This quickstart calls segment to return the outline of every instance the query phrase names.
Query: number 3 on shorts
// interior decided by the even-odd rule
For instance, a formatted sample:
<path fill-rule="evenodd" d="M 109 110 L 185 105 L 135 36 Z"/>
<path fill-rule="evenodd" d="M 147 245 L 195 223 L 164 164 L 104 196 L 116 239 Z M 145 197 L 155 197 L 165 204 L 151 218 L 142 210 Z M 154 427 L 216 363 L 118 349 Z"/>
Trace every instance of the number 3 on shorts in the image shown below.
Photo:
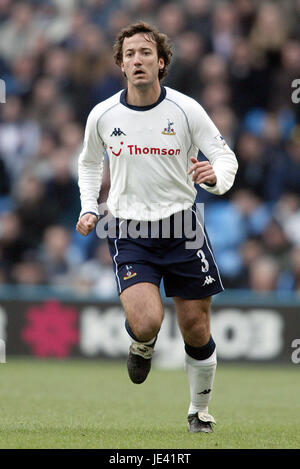
<path fill-rule="evenodd" d="M 209 264 L 202 249 L 199 249 L 196 254 L 200 258 L 202 265 L 201 269 L 203 273 L 204 273 L 208 272 L 209 268 Z"/>

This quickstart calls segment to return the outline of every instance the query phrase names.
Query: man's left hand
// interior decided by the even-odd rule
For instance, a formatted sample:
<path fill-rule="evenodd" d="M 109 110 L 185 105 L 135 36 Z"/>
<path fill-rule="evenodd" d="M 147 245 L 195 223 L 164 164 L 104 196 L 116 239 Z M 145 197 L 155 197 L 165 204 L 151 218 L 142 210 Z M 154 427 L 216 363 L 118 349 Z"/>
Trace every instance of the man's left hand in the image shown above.
<path fill-rule="evenodd" d="M 195 183 L 199 184 L 204 183 L 212 184 L 212 185 L 216 184 L 216 176 L 213 168 L 211 164 L 207 161 L 203 161 L 199 162 L 196 158 L 192 157 L 190 159 L 193 164 L 188 171 L 189 175 L 193 173 L 193 175 L 192 179 Z"/>

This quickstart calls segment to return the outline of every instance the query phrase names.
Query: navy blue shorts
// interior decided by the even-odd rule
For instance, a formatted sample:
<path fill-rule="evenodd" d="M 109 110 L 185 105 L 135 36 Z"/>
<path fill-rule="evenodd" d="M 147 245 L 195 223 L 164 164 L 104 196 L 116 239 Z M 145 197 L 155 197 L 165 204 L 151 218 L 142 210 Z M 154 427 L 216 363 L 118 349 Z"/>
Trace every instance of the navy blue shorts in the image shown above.
<path fill-rule="evenodd" d="M 110 224 L 116 223 L 116 228 L 113 234 L 108 236 L 109 247 L 115 272 L 117 287 L 119 294 L 125 289 L 137 283 L 144 282 L 149 282 L 154 284 L 159 288 L 163 278 L 165 292 L 167 297 L 180 297 L 186 299 L 201 299 L 218 293 L 224 290 L 219 272 L 200 212 L 195 204 L 193 207 L 156 222 L 142 222 L 113 218 Z"/>

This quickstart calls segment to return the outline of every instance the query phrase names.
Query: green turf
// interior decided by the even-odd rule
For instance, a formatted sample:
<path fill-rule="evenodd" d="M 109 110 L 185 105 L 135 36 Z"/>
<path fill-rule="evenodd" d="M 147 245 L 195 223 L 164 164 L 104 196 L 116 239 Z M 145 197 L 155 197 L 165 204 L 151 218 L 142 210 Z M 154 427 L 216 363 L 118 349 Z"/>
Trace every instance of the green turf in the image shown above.
<path fill-rule="evenodd" d="M 128 379 L 125 363 L 81 360 L 71 361 L 36 361 L 27 359 L 19 360 L 8 358 L 8 363 L 0 365 L 0 448 L 84 448 L 135 449 L 139 448 L 164 449 L 223 448 L 300 448 L 300 432 L 299 365 L 284 366 L 218 365 L 212 402 L 209 409 L 218 421 L 213 434 L 191 434 L 187 433 L 186 416 L 189 398 L 186 376 L 183 370 L 169 370 L 153 369 L 146 382 L 141 385 L 134 385 Z"/>

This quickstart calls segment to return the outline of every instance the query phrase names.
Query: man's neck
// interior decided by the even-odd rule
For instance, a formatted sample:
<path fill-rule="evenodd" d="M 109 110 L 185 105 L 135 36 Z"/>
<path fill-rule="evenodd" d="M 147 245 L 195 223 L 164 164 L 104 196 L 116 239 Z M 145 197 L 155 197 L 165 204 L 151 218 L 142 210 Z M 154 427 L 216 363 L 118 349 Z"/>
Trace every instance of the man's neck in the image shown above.
<path fill-rule="evenodd" d="M 159 81 L 152 86 L 153 87 L 147 88 L 139 88 L 131 86 L 129 82 L 127 91 L 126 100 L 127 104 L 135 106 L 148 106 L 154 104 L 159 99 L 161 92 L 161 87 Z"/>

